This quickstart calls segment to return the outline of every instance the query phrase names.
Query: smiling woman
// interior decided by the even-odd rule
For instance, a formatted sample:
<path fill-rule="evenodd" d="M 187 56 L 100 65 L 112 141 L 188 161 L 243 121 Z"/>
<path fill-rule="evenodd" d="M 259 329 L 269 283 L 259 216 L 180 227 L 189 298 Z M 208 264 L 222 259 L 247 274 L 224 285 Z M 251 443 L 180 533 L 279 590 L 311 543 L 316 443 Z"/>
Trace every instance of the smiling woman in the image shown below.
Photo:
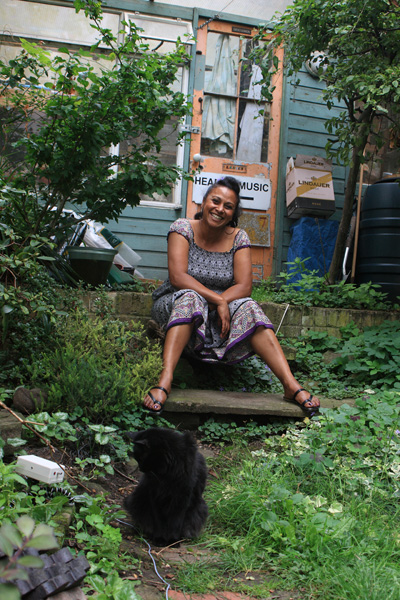
<path fill-rule="evenodd" d="M 168 265 L 169 277 L 153 295 L 152 317 L 166 332 L 163 356 L 163 368 L 158 385 L 153 388 L 144 399 L 144 406 L 152 412 L 160 414 L 170 391 L 175 368 L 183 351 L 188 355 L 209 363 L 233 364 L 257 353 L 277 376 L 282 383 L 287 400 L 300 403 L 307 414 L 312 414 L 318 410 L 319 402 L 302 389 L 293 376 L 273 330 L 271 322 L 251 296 L 252 286 L 252 270 L 249 238 L 245 231 L 237 227 L 240 210 L 240 184 L 234 177 L 226 177 L 211 185 L 204 196 L 200 212 L 196 214 L 193 220 L 179 219 L 172 224 L 168 236 Z"/>

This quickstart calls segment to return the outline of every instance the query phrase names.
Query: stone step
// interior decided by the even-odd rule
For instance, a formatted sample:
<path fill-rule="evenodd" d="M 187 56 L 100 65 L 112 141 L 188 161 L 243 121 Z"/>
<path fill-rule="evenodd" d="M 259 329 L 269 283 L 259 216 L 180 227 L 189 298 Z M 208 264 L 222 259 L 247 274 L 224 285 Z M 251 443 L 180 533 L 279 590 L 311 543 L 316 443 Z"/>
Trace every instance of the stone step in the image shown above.
<path fill-rule="evenodd" d="M 300 407 L 284 400 L 282 394 L 267 393 L 263 394 L 242 392 L 235 392 L 195 389 L 173 389 L 165 406 L 163 415 L 167 418 L 184 414 L 191 415 L 239 415 L 251 417 L 257 417 L 266 416 L 288 418 L 304 418 L 305 414 Z M 346 403 L 350 405 L 354 404 L 355 399 L 338 400 L 330 399 L 319 396 L 322 408 L 336 408 Z"/>

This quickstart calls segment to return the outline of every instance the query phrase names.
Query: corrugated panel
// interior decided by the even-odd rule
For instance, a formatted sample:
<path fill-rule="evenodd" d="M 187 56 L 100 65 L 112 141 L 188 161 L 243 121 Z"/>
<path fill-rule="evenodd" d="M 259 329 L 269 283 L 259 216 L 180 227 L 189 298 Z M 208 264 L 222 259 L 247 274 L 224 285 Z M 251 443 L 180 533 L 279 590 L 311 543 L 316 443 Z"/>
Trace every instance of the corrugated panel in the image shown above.
<path fill-rule="evenodd" d="M 329 110 L 322 100 L 323 83 L 319 80 L 314 78 L 304 70 L 299 74 L 298 78 L 286 83 L 285 99 L 282 118 L 280 164 L 279 173 L 278 199 L 279 207 L 277 211 L 277 236 L 274 255 L 274 274 L 278 273 L 285 269 L 285 263 L 291 238 L 290 229 L 295 220 L 288 218 L 286 210 L 285 175 L 287 159 L 298 154 L 326 156 L 325 151 L 325 146 L 328 140 L 328 135 L 324 126 L 325 121 L 333 116 L 337 116 L 345 107 L 338 104 Z M 336 211 L 330 219 L 340 220 L 343 205 L 345 181 L 347 177 L 347 169 L 334 163 L 333 171 Z"/>

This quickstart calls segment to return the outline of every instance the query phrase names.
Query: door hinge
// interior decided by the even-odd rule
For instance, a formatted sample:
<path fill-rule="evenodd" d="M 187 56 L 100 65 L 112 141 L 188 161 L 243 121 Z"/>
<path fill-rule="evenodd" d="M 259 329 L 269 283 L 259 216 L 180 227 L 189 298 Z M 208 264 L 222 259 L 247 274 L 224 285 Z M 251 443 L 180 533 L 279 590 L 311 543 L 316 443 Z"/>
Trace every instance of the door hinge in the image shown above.
<path fill-rule="evenodd" d="M 180 126 L 180 131 L 186 133 L 190 133 L 199 134 L 200 132 L 200 127 L 185 124 Z"/>

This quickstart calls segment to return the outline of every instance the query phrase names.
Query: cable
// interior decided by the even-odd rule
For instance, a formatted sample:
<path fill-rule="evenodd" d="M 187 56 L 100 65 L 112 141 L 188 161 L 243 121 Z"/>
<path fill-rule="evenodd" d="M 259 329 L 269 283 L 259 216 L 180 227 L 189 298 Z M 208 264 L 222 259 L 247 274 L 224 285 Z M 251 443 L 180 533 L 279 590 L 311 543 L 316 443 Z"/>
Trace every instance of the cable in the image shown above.
<path fill-rule="evenodd" d="M 169 596 L 168 594 L 170 587 L 171 587 L 169 583 L 167 583 L 159 573 L 157 567 L 156 562 L 153 555 L 152 554 L 152 550 L 150 545 L 146 539 L 141 536 L 139 537 L 145 542 L 148 547 L 148 553 L 153 563 L 154 570 L 159 579 L 167 586 L 165 592 L 165 596 L 166 600 L 168 600 Z M 130 527 L 138 531 L 136 527 L 130 523 L 123 521 L 119 519 L 114 519 L 118 522 L 125 525 Z"/>
<path fill-rule="evenodd" d="M 199 30 L 203 28 L 209 24 L 211 22 L 215 20 L 219 20 L 220 18 L 221 13 L 223 13 L 226 9 L 233 1 L 234 0 L 230 0 L 227 5 L 216 14 L 212 17 L 207 20 L 206 22 L 196 28 Z"/>

